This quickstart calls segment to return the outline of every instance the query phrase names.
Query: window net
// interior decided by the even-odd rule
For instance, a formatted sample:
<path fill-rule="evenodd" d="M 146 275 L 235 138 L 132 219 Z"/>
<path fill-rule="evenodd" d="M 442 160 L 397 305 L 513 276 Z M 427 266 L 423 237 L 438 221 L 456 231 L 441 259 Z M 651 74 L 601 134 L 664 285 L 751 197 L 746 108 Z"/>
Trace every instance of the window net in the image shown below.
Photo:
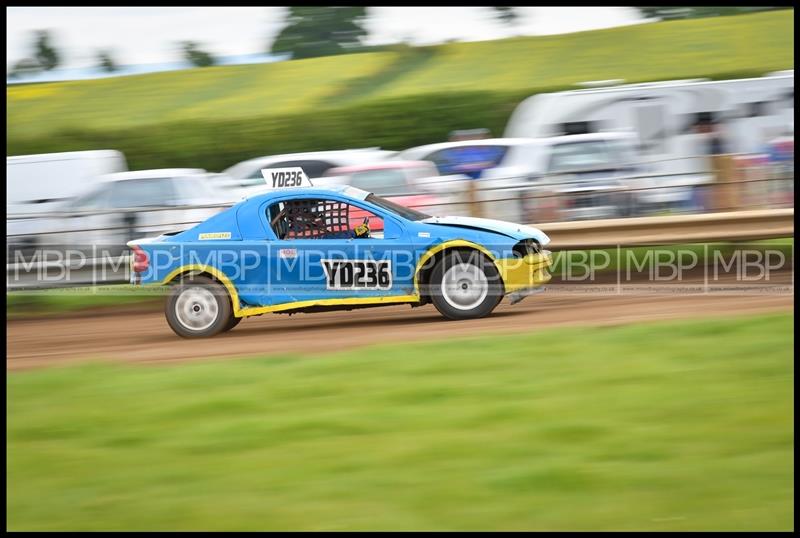
<path fill-rule="evenodd" d="M 286 239 L 303 238 L 322 238 L 332 235 L 349 231 L 349 205 L 343 202 L 324 200 L 296 200 L 285 203 L 284 208 L 287 227 Z"/>

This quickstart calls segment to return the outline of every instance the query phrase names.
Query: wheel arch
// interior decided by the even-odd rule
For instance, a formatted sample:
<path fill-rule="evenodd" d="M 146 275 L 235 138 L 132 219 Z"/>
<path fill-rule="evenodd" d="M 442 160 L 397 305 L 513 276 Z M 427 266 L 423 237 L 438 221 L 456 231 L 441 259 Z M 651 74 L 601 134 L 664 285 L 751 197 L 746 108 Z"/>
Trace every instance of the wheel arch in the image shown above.
<path fill-rule="evenodd" d="M 501 283 L 505 284 L 502 280 L 502 276 L 496 263 L 496 258 L 489 250 L 482 246 L 472 242 L 464 240 L 455 240 L 442 243 L 431 248 L 420 257 L 415 274 L 414 283 L 416 292 L 420 297 L 421 300 L 424 304 L 430 300 L 430 296 L 424 288 L 430 283 L 430 279 L 434 268 L 445 256 L 453 252 L 478 252 L 485 256 L 490 260 L 501 275 Z"/>
<path fill-rule="evenodd" d="M 227 290 L 233 311 L 235 317 L 241 317 L 240 301 L 235 287 L 230 279 L 221 271 L 211 266 L 203 265 L 187 265 L 179 267 L 168 274 L 161 283 L 164 285 L 172 285 L 182 282 L 187 276 L 204 276 L 220 284 Z"/>

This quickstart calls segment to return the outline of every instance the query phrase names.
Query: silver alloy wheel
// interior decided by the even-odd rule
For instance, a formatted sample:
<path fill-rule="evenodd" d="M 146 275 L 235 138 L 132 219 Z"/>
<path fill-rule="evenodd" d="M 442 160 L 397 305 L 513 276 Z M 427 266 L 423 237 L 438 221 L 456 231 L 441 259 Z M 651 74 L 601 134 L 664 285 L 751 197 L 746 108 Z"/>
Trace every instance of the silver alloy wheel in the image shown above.
<path fill-rule="evenodd" d="M 193 286 L 187 288 L 180 293 L 175 304 L 175 313 L 178 320 L 183 326 L 190 330 L 199 331 L 205 330 L 215 322 L 219 313 L 219 308 L 214 294 L 207 288 L 199 286 Z"/>
<path fill-rule="evenodd" d="M 470 310 L 480 305 L 485 299 L 489 290 L 489 283 L 482 269 L 472 264 L 466 263 L 459 263 L 449 268 L 442 277 L 441 288 L 442 295 L 448 304 L 454 308 L 461 310 Z"/>

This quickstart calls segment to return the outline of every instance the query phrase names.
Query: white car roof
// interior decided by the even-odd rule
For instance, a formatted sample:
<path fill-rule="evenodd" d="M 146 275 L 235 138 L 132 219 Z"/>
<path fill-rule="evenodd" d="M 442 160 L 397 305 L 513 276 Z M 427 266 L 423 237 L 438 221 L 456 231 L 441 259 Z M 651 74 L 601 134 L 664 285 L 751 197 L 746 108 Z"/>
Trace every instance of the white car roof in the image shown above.
<path fill-rule="evenodd" d="M 170 177 L 181 177 L 207 174 L 207 171 L 203 169 L 179 168 L 167 168 L 163 169 L 156 169 L 132 171 L 109 174 L 105 174 L 102 179 L 108 181 L 120 181 L 136 179 L 158 179 Z"/>
<path fill-rule="evenodd" d="M 493 138 L 489 139 L 467 140 L 460 141 L 444 142 L 424 145 L 410 148 L 400 153 L 399 157 L 406 161 L 406 157 L 401 157 L 407 153 L 428 152 L 457 147 L 472 146 L 485 146 L 506 145 L 511 146 L 529 143 L 535 143 L 537 139 L 527 138 Z"/>
<path fill-rule="evenodd" d="M 7 156 L 7 161 L 19 161 L 32 159 L 39 160 L 61 160 L 73 158 L 108 157 L 113 157 L 122 156 L 123 154 L 116 150 L 85 150 L 81 151 L 61 152 L 54 153 L 11 156 Z"/>
<path fill-rule="evenodd" d="M 469 146 L 493 146 L 552 145 L 557 143 L 630 138 L 635 136 L 633 132 L 610 131 L 604 132 L 536 138 L 497 138 L 436 143 L 410 148 L 402 152 L 398 158 L 405 158 L 406 154 L 426 153 L 451 148 Z"/>
<path fill-rule="evenodd" d="M 282 154 L 258 157 L 241 162 L 228 168 L 228 171 L 235 166 L 247 164 L 250 165 L 262 165 L 277 161 L 287 160 L 310 159 L 325 159 L 348 158 L 361 160 L 375 157 L 375 153 L 390 155 L 396 153 L 388 150 L 383 150 L 376 148 L 349 149 L 347 150 L 335 150 Z"/>
<path fill-rule="evenodd" d="M 602 140 L 613 139 L 632 139 L 636 137 L 636 134 L 632 131 L 608 131 L 606 132 L 601 132 L 581 134 L 564 135 L 537 139 L 547 141 L 554 144 L 565 142 L 576 142 Z"/>

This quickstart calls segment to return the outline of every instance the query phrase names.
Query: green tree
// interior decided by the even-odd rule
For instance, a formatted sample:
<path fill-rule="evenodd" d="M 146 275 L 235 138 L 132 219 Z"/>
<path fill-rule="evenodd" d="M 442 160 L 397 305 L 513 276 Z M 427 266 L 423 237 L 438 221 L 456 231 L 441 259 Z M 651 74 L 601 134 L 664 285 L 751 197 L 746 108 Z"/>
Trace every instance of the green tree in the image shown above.
<path fill-rule="evenodd" d="M 294 6 L 289 8 L 288 23 L 279 34 L 271 46 L 271 53 L 291 53 L 294 59 L 306 58 L 339 54 L 353 51 L 362 46 L 362 40 L 368 33 L 362 26 L 367 16 L 367 10 L 364 6 L 350 7 L 318 7 Z"/>
<path fill-rule="evenodd" d="M 109 72 L 114 72 L 118 70 L 118 66 L 111 55 L 109 51 L 101 50 L 97 54 L 98 67 L 104 71 Z"/>
<path fill-rule="evenodd" d="M 496 6 L 491 8 L 494 12 L 495 17 L 501 22 L 510 26 L 514 25 L 519 16 L 515 8 L 513 7 L 504 7 Z"/>
<path fill-rule="evenodd" d="M 17 78 L 24 75 L 29 74 L 37 73 L 41 71 L 42 67 L 37 60 L 30 58 L 25 58 L 16 62 L 8 74 L 9 78 Z"/>
<path fill-rule="evenodd" d="M 182 44 L 184 58 L 196 67 L 205 67 L 214 65 L 216 62 L 215 58 L 209 53 L 199 49 L 199 44 L 192 41 L 184 41 Z"/>
<path fill-rule="evenodd" d="M 683 6 L 661 7 L 648 6 L 644 7 L 635 7 L 645 18 L 658 18 L 664 20 L 669 20 L 710 17 L 741 14 L 759 11 L 766 11 L 780 9 L 787 9 L 787 7 L 722 7 L 718 6 L 704 7 L 691 7 Z"/>
<path fill-rule="evenodd" d="M 51 36 L 49 30 L 40 30 L 35 33 L 34 52 L 35 58 L 44 70 L 52 70 L 60 64 L 60 55 L 51 43 Z"/>

